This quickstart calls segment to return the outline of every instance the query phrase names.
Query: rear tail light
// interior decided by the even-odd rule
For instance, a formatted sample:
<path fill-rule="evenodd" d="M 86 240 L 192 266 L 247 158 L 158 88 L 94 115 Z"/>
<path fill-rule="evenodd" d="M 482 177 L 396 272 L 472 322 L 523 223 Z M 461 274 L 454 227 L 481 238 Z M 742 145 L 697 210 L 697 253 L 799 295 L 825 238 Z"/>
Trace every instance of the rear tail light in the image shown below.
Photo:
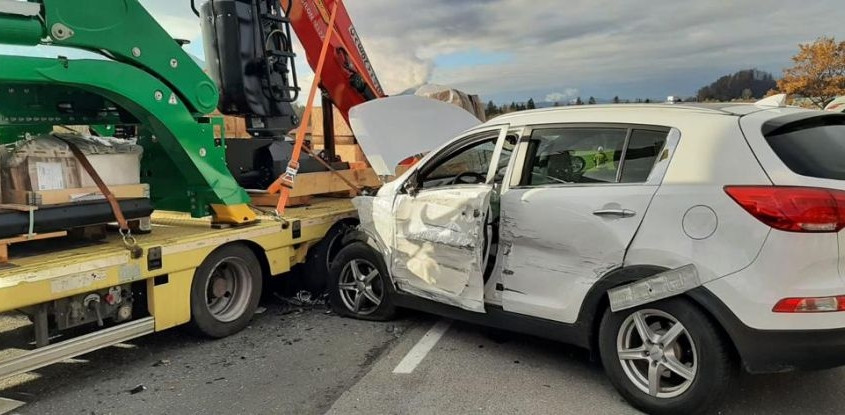
<path fill-rule="evenodd" d="M 836 296 L 832 297 L 817 297 L 795 298 L 786 298 L 779 301 L 774 307 L 772 311 L 779 313 L 807 313 L 828 312 L 845 311 L 845 296 Z"/>
<path fill-rule="evenodd" d="M 726 186 L 725 190 L 728 195 L 753 216 L 762 222 L 776 229 L 793 232 L 836 232 L 845 227 L 845 192 L 831 189 L 803 187 L 765 186 Z"/>

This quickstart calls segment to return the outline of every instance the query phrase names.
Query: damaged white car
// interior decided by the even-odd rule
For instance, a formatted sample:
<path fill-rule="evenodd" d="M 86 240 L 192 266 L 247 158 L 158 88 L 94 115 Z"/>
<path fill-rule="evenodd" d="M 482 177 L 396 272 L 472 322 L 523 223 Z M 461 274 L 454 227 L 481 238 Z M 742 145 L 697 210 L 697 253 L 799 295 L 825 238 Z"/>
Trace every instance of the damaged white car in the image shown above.
<path fill-rule="evenodd" d="M 503 116 L 472 128 L 432 152 L 402 176 L 382 188 L 375 197 L 356 198 L 362 223 L 333 261 L 329 287 L 332 307 L 342 315 L 375 320 L 390 319 L 397 307 L 414 308 L 454 318 L 559 340 L 587 348 L 600 358 L 612 383 L 633 406 L 650 413 L 700 413 L 720 403 L 738 366 L 754 374 L 845 365 L 845 262 L 842 254 L 845 219 L 845 114 L 782 107 L 777 97 L 751 105 L 637 105 L 585 106 L 529 111 Z M 372 118 L 386 118 L 376 110 Z"/>

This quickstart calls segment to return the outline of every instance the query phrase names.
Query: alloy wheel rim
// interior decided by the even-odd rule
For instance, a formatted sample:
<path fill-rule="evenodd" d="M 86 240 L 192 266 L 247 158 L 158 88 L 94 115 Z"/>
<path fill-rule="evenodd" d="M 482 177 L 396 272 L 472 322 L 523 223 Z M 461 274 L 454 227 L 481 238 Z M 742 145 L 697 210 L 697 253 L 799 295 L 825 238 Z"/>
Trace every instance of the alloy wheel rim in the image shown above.
<path fill-rule="evenodd" d="M 646 309 L 634 312 L 623 321 L 617 336 L 617 352 L 619 361 L 628 379 L 641 391 L 655 398 L 674 398 L 686 392 L 694 381 L 698 370 L 698 357 L 694 341 L 685 327 L 673 316 L 660 310 Z"/>
<path fill-rule="evenodd" d="M 362 259 L 355 259 L 350 261 L 346 264 L 341 272 L 340 278 L 338 286 L 343 304 L 349 310 L 358 315 L 368 315 L 373 313 L 377 310 L 384 298 L 384 287 L 377 267 L 369 261 Z"/>

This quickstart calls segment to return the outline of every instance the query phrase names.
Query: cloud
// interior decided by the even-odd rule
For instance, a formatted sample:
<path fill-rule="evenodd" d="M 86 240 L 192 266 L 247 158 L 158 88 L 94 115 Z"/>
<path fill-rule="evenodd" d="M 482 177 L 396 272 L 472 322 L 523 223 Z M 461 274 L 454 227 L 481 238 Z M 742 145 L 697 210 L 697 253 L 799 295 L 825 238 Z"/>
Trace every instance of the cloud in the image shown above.
<path fill-rule="evenodd" d="M 563 92 L 554 92 L 546 95 L 545 102 L 562 102 L 565 100 L 578 96 L 579 92 L 578 88 L 568 88 Z"/>
<path fill-rule="evenodd" d="M 373 61 L 377 74 L 403 72 L 402 67 L 423 68 L 438 56 L 474 50 L 484 53 L 507 53 L 514 57 L 505 62 L 455 67 L 433 68 L 430 80 L 484 95 L 526 97 L 527 92 L 540 96 L 575 84 L 585 94 L 601 97 L 695 93 L 696 88 L 710 82 L 721 75 L 752 66 L 777 73 L 788 65 L 800 42 L 811 41 L 821 35 L 845 36 L 841 26 L 845 13 L 838 0 L 778 3 L 776 7 L 764 0 L 737 2 L 683 2 L 660 0 L 621 2 L 610 0 L 588 0 L 568 1 L 564 7 L 557 0 L 537 0 L 529 3 L 515 0 L 403 0 L 400 4 L 392 0 L 348 0 L 346 4 L 369 53 L 376 55 L 379 48 L 402 53 Z M 399 78 L 390 83 L 410 82 Z"/>

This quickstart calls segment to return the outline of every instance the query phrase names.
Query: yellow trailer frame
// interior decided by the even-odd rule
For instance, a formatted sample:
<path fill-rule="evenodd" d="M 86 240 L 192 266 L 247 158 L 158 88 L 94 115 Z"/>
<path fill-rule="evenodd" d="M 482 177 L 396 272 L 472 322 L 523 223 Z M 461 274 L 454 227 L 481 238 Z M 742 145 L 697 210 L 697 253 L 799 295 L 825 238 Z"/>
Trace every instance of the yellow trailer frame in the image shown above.
<path fill-rule="evenodd" d="M 308 207 L 289 208 L 282 220 L 263 215 L 257 224 L 215 229 L 207 219 L 194 219 L 186 214 L 156 212 L 151 221 L 152 233 L 135 236 L 144 253 L 140 258 L 132 260 L 119 235 L 111 235 L 102 243 L 20 258 L 12 258 L 10 266 L 0 270 L 0 313 L 6 312 L 139 281 L 145 281 L 149 316 L 137 322 L 129 322 L 107 330 L 99 337 L 96 331 L 68 345 L 57 344 L 34 350 L 17 362 L 0 361 L 0 378 L 23 372 L 135 337 L 181 325 L 191 320 L 191 287 L 196 270 L 213 251 L 230 244 L 243 244 L 251 249 L 260 263 L 264 275 L 275 276 L 289 271 L 293 265 L 304 262 L 309 248 L 319 242 L 333 226 L 341 222 L 352 222 L 358 217 L 350 199 L 320 199 Z"/>

